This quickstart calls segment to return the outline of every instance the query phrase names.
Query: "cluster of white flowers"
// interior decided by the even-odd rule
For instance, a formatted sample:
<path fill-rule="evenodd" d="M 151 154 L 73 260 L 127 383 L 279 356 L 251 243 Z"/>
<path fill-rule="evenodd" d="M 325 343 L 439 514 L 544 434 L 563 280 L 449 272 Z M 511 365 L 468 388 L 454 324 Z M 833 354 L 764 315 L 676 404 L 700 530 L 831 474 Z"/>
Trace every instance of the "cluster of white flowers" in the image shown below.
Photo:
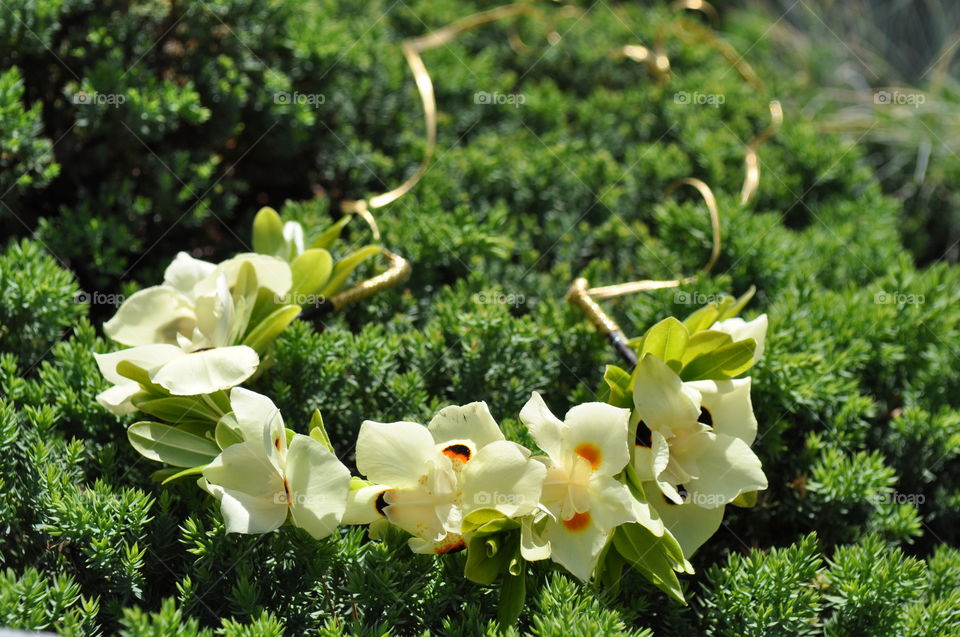
<path fill-rule="evenodd" d="M 288 429 L 271 399 L 238 386 L 258 372 L 273 340 L 301 310 L 281 300 L 293 289 L 320 289 L 331 284 L 331 256 L 316 244 L 304 251 L 302 229 L 283 223 L 269 210 L 258 215 L 255 230 L 262 252 L 242 254 L 217 265 L 180 254 L 166 270 L 163 284 L 134 293 L 104 327 L 108 336 L 130 348 L 96 356 L 103 375 L 115 385 L 97 396 L 102 405 L 121 415 L 139 410 L 172 424 L 144 420 L 129 427 L 128 439 L 143 456 L 171 465 L 157 474 L 166 481 L 190 475 L 218 501 L 227 532 L 264 534 L 289 523 L 319 539 L 332 534 L 340 524 L 367 525 L 375 539 L 391 526 L 406 532 L 412 552 L 440 554 L 467 549 L 467 576 L 481 583 L 514 573 L 522 562 L 551 559 L 582 580 L 598 577 L 617 564 L 632 563 L 675 597 L 682 597 L 674 572 L 693 572 L 688 559 L 719 527 L 727 504 L 749 504 L 768 483 L 752 447 L 758 429 L 751 402 L 751 378 L 742 376 L 763 354 L 767 323 L 765 314 L 748 323 L 734 316 L 751 295 L 706 306 L 683 321 L 668 317 L 630 343 L 640 359 L 632 371 L 608 367 L 604 400 L 572 406 L 561 421 L 535 391 L 518 415 L 539 452 L 506 439 L 485 402 L 446 407 L 428 423 L 363 421 L 356 442 L 356 478 L 338 458 L 316 411 L 307 436 Z"/>

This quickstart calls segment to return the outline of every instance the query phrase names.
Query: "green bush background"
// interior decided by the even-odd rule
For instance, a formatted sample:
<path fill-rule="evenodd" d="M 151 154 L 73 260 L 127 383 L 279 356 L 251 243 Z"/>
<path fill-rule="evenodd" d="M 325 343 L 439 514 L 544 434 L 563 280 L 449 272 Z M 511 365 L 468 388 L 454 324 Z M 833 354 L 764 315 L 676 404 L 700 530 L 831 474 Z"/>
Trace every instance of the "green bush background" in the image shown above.
<path fill-rule="evenodd" d="M 560 22 L 561 42 L 550 47 L 534 22 L 519 25 L 530 52 L 511 51 L 505 25 L 488 27 L 423 56 L 434 77 L 441 114 L 438 157 L 414 192 L 378 213 L 386 243 L 415 264 L 410 282 L 320 323 L 297 322 L 277 343 L 277 365 L 252 387 L 277 401 L 289 426 L 303 430 L 314 407 L 322 410 L 338 451 L 348 465 L 361 420 L 425 419 L 442 405 L 484 399 L 512 437 L 525 440 L 515 417 L 532 390 L 540 390 L 556 411 L 593 398 L 611 349 L 562 298 L 576 274 L 600 284 L 694 272 L 710 252 L 709 228 L 702 205 L 686 191 L 666 201 L 662 191 L 676 177 L 697 176 L 714 187 L 723 213 L 724 250 L 713 275 L 681 290 L 629 297 L 607 304 L 632 336 L 668 314 L 685 315 L 711 295 L 760 289 L 747 315 L 770 314 L 767 357 L 755 372 L 754 402 L 761 429 L 756 446 L 771 484 L 754 510 L 730 508 L 720 532 L 694 558 L 697 575 L 685 578 L 691 605 L 677 607 L 631 572 L 617 594 L 603 593 L 543 564 L 536 565 L 518 632 L 542 635 L 953 635 L 960 620 L 960 432 L 958 271 L 942 264 L 918 270 L 903 246 L 899 205 L 884 195 L 855 143 L 821 134 L 801 113 L 788 111 L 781 134 L 761 149 L 762 182 L 755 203 L 739 206 L 744 143 L 767 124 L 766 100 L 791 87 L 790 74 L 766 75 L 768 95 L 748 87 L 710 45 L 664 36 L 675 75 L 661 86 L 638 64 L 609 58 L 611 48 L 672 33 L 678 18 L 662 4 L 583 3 L 584 17 Z M 463 556 L 414 556 L 399 537 L 371 544 L 357 528 L 318 543 L 290 527 L 264 537 L 226 536 L 215 508 L 189 482 L 162 490 L 148 479 L 152 468 L 128 446 L 122 424 L 93 401 L 103 387 L 90 352 L 110 350 L 96 326 L 114 312 L 113 296 L 155 283 L 178 249 L 216 260 L 246 247 L 253 213 L 266 203 L 310 224 L 336 217 L 339 203 L 398 185 L 424 152 L 422 113 L 398 43 L 495 3 L 445 0 L 130 2 L 5 1 L 0 18 L 0 230 L 8 237 L 0 262 L 0 624 L 72 634 L 196 635 L 495 633 L 496 592 L 462 579 Z M 726 37 L 743 52 L 762 39 L 769 22 L 747 13 L 723 11 Z M 321 106 L 275 103 L 279 91 L 324 95 Z M 524 95 L 519 107 L 475 103 L 480 92 Z M 123 105 L 75 103 L 79 92 L 125 95 Z M 724 95 L 720 106 L 679 104 L 680 92 Z"/>

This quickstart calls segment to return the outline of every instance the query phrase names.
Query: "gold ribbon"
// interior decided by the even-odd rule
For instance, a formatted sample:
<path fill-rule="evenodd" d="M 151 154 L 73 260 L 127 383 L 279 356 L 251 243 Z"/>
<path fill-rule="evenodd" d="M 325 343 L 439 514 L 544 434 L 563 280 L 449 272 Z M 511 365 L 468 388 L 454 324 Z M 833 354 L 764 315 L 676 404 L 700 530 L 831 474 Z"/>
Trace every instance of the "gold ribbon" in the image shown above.
<path fill-rule="evenodd" d="M 721 252 L 721 230 L 719 209 L 713 192 L 705 182 L 695 178 L 683 178 L 670 184 L 663 195 L 667 198 L 681 186 L 693 187 L 702 197 L 707 207 L 710 218 L 712 233 L 712 245 L 709 259 L 702 269 L 695 274 L 684 278 L 669 280 L 641 280 L 590 289 L 587 279 L 580 277 L 574 281 L 567 293 L 567 300 L 582 311 L 601 334 L 607 337 L 615 348 L 631 366 L 636 363 L 636 355 L 627 345 L 627 338 L 614 319 L 605 312 L 596 301 L 644 291 L 673 288 L 692 282 L 701 276 L 710 272 L 718 260 Z"/>

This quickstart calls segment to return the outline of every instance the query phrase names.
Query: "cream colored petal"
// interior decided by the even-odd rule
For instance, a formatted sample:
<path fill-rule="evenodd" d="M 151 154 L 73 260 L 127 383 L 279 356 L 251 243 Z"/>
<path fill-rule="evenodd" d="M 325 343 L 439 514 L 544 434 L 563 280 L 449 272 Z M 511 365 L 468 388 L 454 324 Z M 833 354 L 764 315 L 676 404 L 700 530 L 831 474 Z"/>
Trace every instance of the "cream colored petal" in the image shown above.
<path fill-rule="evenodd" d="M 356 444 L 356 462 L 358 470 L 370 481 L 394 487 L 416 487 L 421 476 L 426 475 L 433 464 L 439 462 L 438 457 L 446 459 L 436 448 L 433 438 L 428 429 L 420 424 L 409 422 L 382 423 L 371 421 L 365 421 L 361 425 Z"/>
<path fill-rule="evenodd" d="M 566 425 L 562 422 L 551 412 L 538 392 L 533 392 L 531 397 L 522 409 L 519 415 L 520 420 L 526 425 L 532 437 L 537 444 L 550 458 L 555 464 L 564 462 L 562 443 L 566 430 Z"/>
<path fill-rule="evenodd" d="M 135 412 L 138 409 L 131 403 L 131 398 L 141 390 L 140 384 L 133 382 L 129 382 L 121 384 L 115 385 L 97 395 L 96 399 L 99 404 L 117 416 L 121 416 Z"/>
<path fill-rule="evenodd" d="M 510 518 L 531 514 L 538 505 L 547 468 L 540 462 L 531 459 L 529 450 L 511 441 L 500 440 L 484 446 L 466 465 L 461 473 L 462 479 L 461 487 L 463 512 L 464 516 L 479 508 L 495 508 Z"/>
<path fill-rule="evenodd" d="M 595 525 L 588 514 L 581 514 L 589 517 L 577 519 L 576 523 L 548 521 L 544 531 L 544 538 L 549 542 L 551 549 L 551 558 L 583 581 L 588 581 L 596 567 L 598 557 L 610 536 Z"/>
<path fill-rule="evenodd" d="M 192 298 L 193 290 L 197 283 L 207 277 L 217 267 L 212 263 L 193 258 L 185 252 L 180 252 L 166 269 L 164 275 L 164 284 L 173 288 L 188 298 Z"/>
<path fill-rule="evenodd" d="M 264 426 L 276 422 L 282 427 L 283 421 L 279 410 L 270 398 L 255 392 L 239 387 L 234 387 L 230 393 L 230 403 L 239 428 L 245 440 L 262 440 Z"/>
<path fill-rule="evenodd" d="M 619 408 L 600 402 L 592 402 L 575 406 L 568 411 L 565 418 L 566 434 L 563 443 L 564 455 L 572 453 L 584 458 L 590 463 L 594 471 L 603 475 L 611 476 L 620 472 L 629 461 L 628 432 L 628 422 L 631 410 Z"/>
<path fill-rule="evenodd" d="M 228 286 L 231 290 L 236 284 L 241 266 L 248 261 L 254 268 L 259 285 L 273 292 L 275 296 L 280 297 L 286 296 L 292 284 L 292 273 L 289 265 L 285 260 L 271 256 L 252 253 L 242 253 L 217 265 L 216 269 L 194 287 L 194 296 L 213 296 L 216 291 L 216 280 L 221 272 L 225 275 Z"/>
<path fill-rule="evenodd" d="M 684 385 L 679 376 L 665 363 L 655 356 L 647 355 L 638 363 L 635 373 L 634 400 L 637 414 L 652 431 L 683 427 L 696 422 L 700 412 L 700 395 L 695 389 Z"/>
<path fill-rule="evenodd" d="M 528 561 L 538 561 L 550 558 L 551 550 L 549 542 L 538 533 L 534 522 L 535 516 L 532 515 L 521 518 L 521 556 Z"/>
<path fill-rule="evenodd" d="M 760 461 L 747 444 L 738 438 L 711 433 L 704 436 L 708 442 L 703 445 L 697 460 L 700 473 L 699 478 L 690 481 L 684 485 L 689 493 L 688 499 L 698 506 L 705 508 L 716 508 L 730 502 L 742 493 L 759 490 L 767 489 L 767 479 L 763 472 Z"/>
<path fill-rule="evenodd" d="M 651 498 L 651 503 L 657 511 L 666 527 L 679 543 L 685 558 L 689 559 L 718 529 L 724 516 L 724 506 L 710 509 L 699 507 L 692 503 L 686 503 L 682 505 L 669 504 L 661 497 Z M 648 492 L 652 493 L 656 490 L 651 483 Z"/>
<path fill-rule="evenodd" d="M 477 449 L 495 441 L 503 441 L 504 437 L 499 427 L 489 411 L 487 404 L 481 401 L 472 403 L 462 406 L 449 406 L 439 411 L 429 423 L 428 428 L 437 444 L 441 445 L 447 442 L 468 440 L 473 442 Z"/>
<path fill-rule="evenodd" d="M 193 306 L 189 299 L 174 289 L 166 286 L 155 286 L 138 291 L 126 299 L 112 318 L 103 325 L 105 334 L 116 342 L 129 346 L 136 346 L 160 343 L 176 344 L 177 331 L 191 331 L 195 318 Z"/>
<path fill-rule="evenodd" d="M 174 395 L 193 395 L 208 394 L 220 390 L 227 390 L 242 383 L 255 373 L 259 364 L 259 357 L 252 348 L 245 346 L 233 346 L 217 348 L 186 354 L 169 362 L 151 375 L 151 381 L 162 386 Z"/>
<path fill-rule="evenodd" d="M 756 318 L 748 322 L 739 317 L 730 318 L 716 323 L 709 329 L 730 334 L 734 341 L 744 340 L 752 337 L 756 343 L 756 348 L 754 352 L 754 362 L 760 362 L 764 354 L 766 333 L 768 328 L 768 319 L 766 314 L 762 314 Z"/>
<path fill-rule="evenodd" d="M 223 488 L 220 500 L 221 514 L 224 520 L 226 532 L 231 533 L 256 534 L 266 533 L 277 529 L 285 522 L 287 515 L 287 507 L 282 501 L 278 502 L 275 498 L 256 497 L 243 492 Z"/>
<path fill-rule="evenodd" d="M 738 379 L 718 381 L 694 381 L 687 384 L 701 392 L 701 406 L 708 414 L 701 414 L 701 421 L 710 420 L 704 423 L 712 426 L 716 433 L 732 436 L 742 439 L 747 445 L 751 445 L 756 438 L 757 428 L 757 421 L 753 410 L 751 398 L 751 377 Z"/>
<path fill-rule="evenodd" d="M 594 524 L 603 531 L 608 532 L 620 524 L 636 521 L 635 510 L 637 503 L 626 485 L 608 476 L 596 475 L 591 479 L 589 487 L 590 505 L 589 510 Z"/>
<path fill-rule="evenodd" d="M 278 494 L 282 503 L 285 490 L 282 476 L 265 456 L 262 443 L 258 441 L 249 441 L 232 445 L 223 450 L 213 461 L 204 468 L 202 474 L 208 483 L 230 490 L 242 492 L 257 498 L 274 499 Z"/>
<path fill-rule="evenodd" d="M 134 382 L 116 372 L 116 365 L 122 361 L 127 361 L 143 369 L 149 373 L 154 371 L 170 361 L 183 355 L 183 351 L 175 345 L 161 344 L 154 344 L 129 348 L 105 354 L 93 354 L 103 378 L 115 384 L 124 384 Z"/>
<path fill-rule="evenodd" d="M 336 529 L 345 511 L 350 479 L 349 471 L 336 456 L 320 443 L 307 436 L 295 433 L 287 452 L 287 483 L 291 518 L 295 525 L 306 530 L 314 539 L 320 539 L 329 535 Z"/>
<path fill-rule="evenodd" d="M 386 506 L 383 494 L 390 489 L 384 485 L 370 485 L 355 489 L 351 489 L 348 494 L 345 511 L 342 520 L 342 524 L 355 525 L 364 525 L 385 517 L 378 509 L 378 506 Z"/>
<path fill-rule="evenodd" d="M 216 347 L 224 347 L 232 344 L 231 337 L 233 326 L 235 319 L 234 303 L 224 274 L 220 272 L 217 277 L 214 294 L 198 296 L 195 306 L 197 328 L 211 346 Z"/>

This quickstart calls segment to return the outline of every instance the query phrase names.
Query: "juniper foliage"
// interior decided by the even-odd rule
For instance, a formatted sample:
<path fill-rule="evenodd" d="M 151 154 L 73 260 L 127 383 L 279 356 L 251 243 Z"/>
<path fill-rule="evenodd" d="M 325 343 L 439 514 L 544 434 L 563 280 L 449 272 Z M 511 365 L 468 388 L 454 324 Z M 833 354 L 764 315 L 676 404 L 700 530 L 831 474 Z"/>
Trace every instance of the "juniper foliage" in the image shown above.
<path fill-rule="evenodd" d="M 531 568 L 526 607 L 511 634 L 756 635 L 952 634 L 960 617 L 960 393 L 960 273 L 944 264 L 918 270 L 903 250 L 897 202 L 885 197 L 857 147 L 821 133 L 799 113 L 789 111 L 782 131 L 761 149 L 762 178 L 755 203 L 739 206 L 744 143 L 767 124 L 766 99 L 790 87 L 771 76 L 766 95 L 747 86 L 709 44 L 675 38 L 677 17 L 665 5 L 601 4 L 559 24 L 561 43 L 547 47 L 542 26 L 527 20 L 517 28 L 530 49 L 511 50 L 507 26 L 491 26 L 423 56 L 435 79 L 440 116 L 439 156 L 415 191 L 378 214 L 386 244 L 415 264 L 409 283 L 319 322 L 296 322 L 277 342 L 276 365 L 251 387 L 274 398 L 289 425 L 304 431 L 313 408 L 321 408 L 338 453 L 349 465 L 361 420 L 425 419 L 443 404 L 485 399 L 512 438 L 528 443 L 515 417 L 532 390 L 542 391 L 557 410 L 595 397 L 605 364 L 617 361 L 605 343 L 562 298 L 575 274 L 600 284 L 694 272 L 710 251 L 709 230 L 701 204 L 685 192 L 663 199 L 668 182 L 694 175 L 713 186 L 723 212 L 724 249 L 713 274 L 681 289 L 609 301 L 608 308 L 633 336 L 667 315 L 685 315 L 713 294 L 760 290 L 748 313 L 768 312 L 771 322 L 766 357 L 754 372 L 757 443 L 771 486 L 753 510 L 731 507 L 719 532 L 694 558 L 697 575 L 683 578 L 691 605 L 678 607 L 628 571 L 617 594 L 603 593 L 543 563 Z M 124 425 L 94 404 L 104 386 L 90 353 L 110 350 L 95 326 L 115 310 L 116 295 L 153 283 L 178 249 L 214 259 L 245 247 L 252 215 L 266 203 L 307 224 L 337 217 L 340 201 L 382 191 L 410 174 L 424 147 L 416 92 L 398 43 L 494 3 L 455 1 L 192 2 L 7 2 L 0 17 L 0 121 L 3 248 L 0 267 L 0 624 L 79 635 L 496 634 L 496 592 L 462 579 L 463 558 L 412 555 L 399 536 L 372 543 L 356 528 L 318 543 L 291 527 L 263 537 L 227 536 L 212 503 L 188 483 L 161 489 L 124 437 Z M 660 85 L 640 65 L 606 55 L 614 44 L 654 43 L 660 31 L 675 73 Z M 524 96 L 522 105 L 480 103 L 477 93 Z M 729 27 L 760 39 L 767 24 L 740 19 Z M 724 95 L 723 104 L 682 103 L 680 93 Z M 274 98 L 295 92 L 325 97 L 310 104 Z M 96 95 L 123 95 L 123 104 L 100 103 Z"/>

